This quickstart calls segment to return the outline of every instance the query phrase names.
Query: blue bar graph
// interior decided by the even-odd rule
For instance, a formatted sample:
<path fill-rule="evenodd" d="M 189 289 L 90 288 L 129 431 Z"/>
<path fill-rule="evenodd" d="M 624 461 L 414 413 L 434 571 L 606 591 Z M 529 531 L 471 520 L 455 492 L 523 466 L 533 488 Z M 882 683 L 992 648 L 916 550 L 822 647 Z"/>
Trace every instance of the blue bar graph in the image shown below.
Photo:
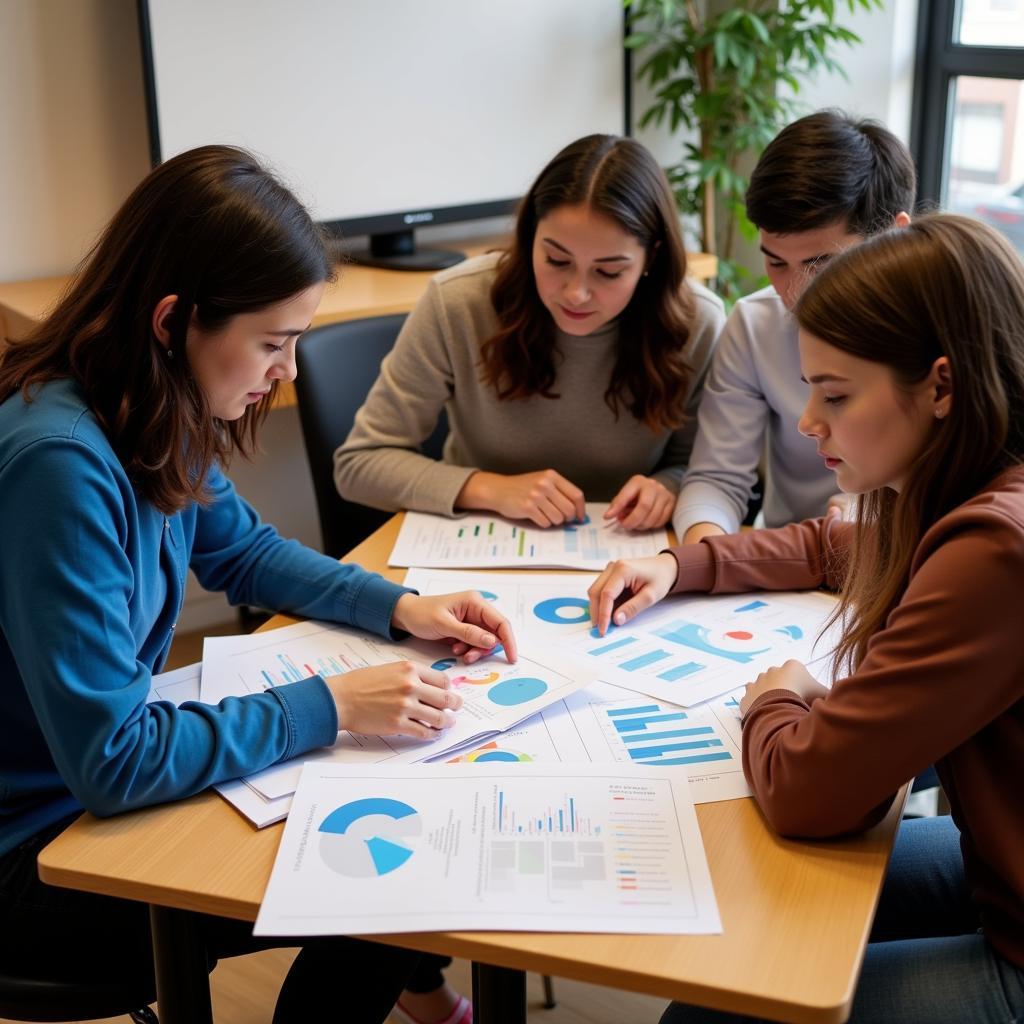
<path fill-rule="evenodd" d="M 600 656 L 621 647 L 636 642 L 636 637 L 629 636 L 590 650 L 589 653 L 594 656 Z"/>
<path fill-rule="evenodd" d="M 678 738 L 701 735 L 714 734 L 714 729 L 709 726 L 698 726 L 686 729 L 659 731 L 653 735 L 660 739 Z M 619 738 L 626 744 L 650 742 L 653 736 L 641 733 L 633 735 L 623 735 Z"/>
<path fill-rule="evenodd" d="M 677 758 L 668 758 L 660 759 L 656 762 L 658 766 L 673 765 L 682 765 L 718 761 L 733 760 L 732 755 L 727 751 L 720 752 L 688 756 Z"/>
<path fill-rule="evenodd" d="M 751 602 L 735 609 L 735 612 L 743 612 L 754 611 L 768 606 L 766 602 L 759 600 L 755 600 Z"/>
<path fill-rule="evenodd" d="M 700 664 L 695 662 L 689 662 L 684 664 L 673 667 L 658 675 L 658 678 L 672 682 L 703 670 L 706 666 Z"/>
<path fill-rule="evenodd" d="M 721 739 L 713 738 L 711 739 L 678 743 L 668 743 L 642 747 L 631 747 L 628 752 L 632 760 L 643 760 L 658 757 L 665 753 L 714 747 L 723 747 Z"/>
<path fill-rule="evenodd" d="M 631 732 L 644 731 L 651 725 L 663 722 L 676 721 L 683 721 L 688 717 L 682 712 L 666 712 L 657 714 L 648 714 L 622 721 L 612 720 L 619 734 Z M 654 708 L 650 710 L 660 711 L 660 708 Z"/>
<path fill-rule="evenodd" d="M 614 718 L 622 716 L 633 716 L 645 713 L 656 713 L 661 711 L 660 705 L 653 704 L 634 707 L 614 709 L 608 709 L 606 712 L 609 717 Z"/>
<path fill-rule="evenodd" d="M 658 649 L 621 663 L 619 667 L 630 672 L 638 670 L 663 659 L 671 656 L 669 652 Z"/>

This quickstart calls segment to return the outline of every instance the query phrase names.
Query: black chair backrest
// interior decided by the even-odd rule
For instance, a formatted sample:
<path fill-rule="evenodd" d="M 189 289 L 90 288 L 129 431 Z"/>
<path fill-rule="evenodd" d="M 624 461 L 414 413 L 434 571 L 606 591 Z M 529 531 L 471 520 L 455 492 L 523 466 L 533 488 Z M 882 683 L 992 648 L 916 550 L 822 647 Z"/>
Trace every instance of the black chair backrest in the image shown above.
<path fill-rule="evenodd" d="M 340 558 L 388 519 L 391 514 L 340 498 L 333 479 L 333 453 L 349 434 L 356 414 L 377 377 L 382 359 L 390 351 L 406 318 L 405 313 L 327 324 L 310 330 L 298 342 L 296 389 L 300 420 L 318 508 L 324 553 Z M 439 460 L 448 429 L 447 418 L 443 410 L 432 436 L 420 446 L 424 454 Z"/>

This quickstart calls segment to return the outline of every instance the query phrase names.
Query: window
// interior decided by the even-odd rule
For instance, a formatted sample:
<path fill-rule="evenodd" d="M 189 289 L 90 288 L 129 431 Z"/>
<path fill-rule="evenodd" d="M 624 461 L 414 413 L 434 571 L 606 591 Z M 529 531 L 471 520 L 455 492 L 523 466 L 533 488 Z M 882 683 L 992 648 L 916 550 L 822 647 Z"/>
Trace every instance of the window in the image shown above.
<path fill-rule="evenodd" d="M 1003 232 L 1024 256 L 1024 0 L 932 0 L 920 6 L 911 141 L 920 176 L 919 198 L 925 204 L 979 217 Z"/>

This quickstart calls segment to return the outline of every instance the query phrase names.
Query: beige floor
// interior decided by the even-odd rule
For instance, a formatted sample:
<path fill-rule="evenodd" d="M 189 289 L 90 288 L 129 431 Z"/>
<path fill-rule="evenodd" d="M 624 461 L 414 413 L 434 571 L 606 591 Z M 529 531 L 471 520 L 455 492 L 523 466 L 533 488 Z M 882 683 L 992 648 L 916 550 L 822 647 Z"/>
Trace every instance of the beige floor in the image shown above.
<path fill-rule="evenodd" d="M 528 977 L 528 1018 L 531 1024 L 656 1024 L 665 1003 L 663 999 L 638 995 L 564 979 L 555 979 L 556 1008 L 544 1010 L 540 976 L 530 973 Z M 288 950 L 272 950 L 221 962 L 211 977 L 211 987 L 215 1019 L 218 1024 L 270 1024 L 277 990 L 294 954 Z M 174 668 L 201 659 L 202 634 L 183 634 L 176 638 L 167 667 Z M 447 973 L 448 980 L 459 990 L 468 995 L 471 990 L 470 963 L 457 959 Z M 240 632 L 238 622 L 232 621 L 205 631 L 208 636 Z M 97 1024 L 126 1024 L 128 1017 L 108 1018 Z M 7 1018 L 0 1018 L 0 1024 L 12 1024 Z M 341 1012 L 338 1021 L 345 1019 Z"/>

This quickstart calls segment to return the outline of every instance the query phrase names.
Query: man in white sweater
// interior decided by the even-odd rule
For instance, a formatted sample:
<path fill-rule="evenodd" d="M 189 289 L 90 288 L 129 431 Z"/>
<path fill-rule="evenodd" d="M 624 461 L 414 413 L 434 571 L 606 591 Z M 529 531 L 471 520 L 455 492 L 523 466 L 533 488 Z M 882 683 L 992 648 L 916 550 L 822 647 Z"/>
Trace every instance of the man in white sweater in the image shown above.
<path fill-rule="evenodd" d="M 790 312 L 815 269 L 837 253 L 880 230 L 909 223 L 917 185 L 913 161 L 904 144 L 876 121 L 857 121 L 837 111 L 820 111 L 788 125 L 767 147 L 754 170 L 746 196 L 747 216 L 758 228 L 770 286 L 738 301 L 728 318 L 714 356 L 701 401 L 696 441 L 672 519 L 678 537 L 685 543 L 739 530 L 755 488 L 762 459 L 765 469 L 763 519 L 769 528 L 824 514 L 835 489 L 834 476 L 817 453 L 815 440 L 800 435 L 796 425 L 806 401 L 807 385 L 801 380 L 796 323 Z"/>

